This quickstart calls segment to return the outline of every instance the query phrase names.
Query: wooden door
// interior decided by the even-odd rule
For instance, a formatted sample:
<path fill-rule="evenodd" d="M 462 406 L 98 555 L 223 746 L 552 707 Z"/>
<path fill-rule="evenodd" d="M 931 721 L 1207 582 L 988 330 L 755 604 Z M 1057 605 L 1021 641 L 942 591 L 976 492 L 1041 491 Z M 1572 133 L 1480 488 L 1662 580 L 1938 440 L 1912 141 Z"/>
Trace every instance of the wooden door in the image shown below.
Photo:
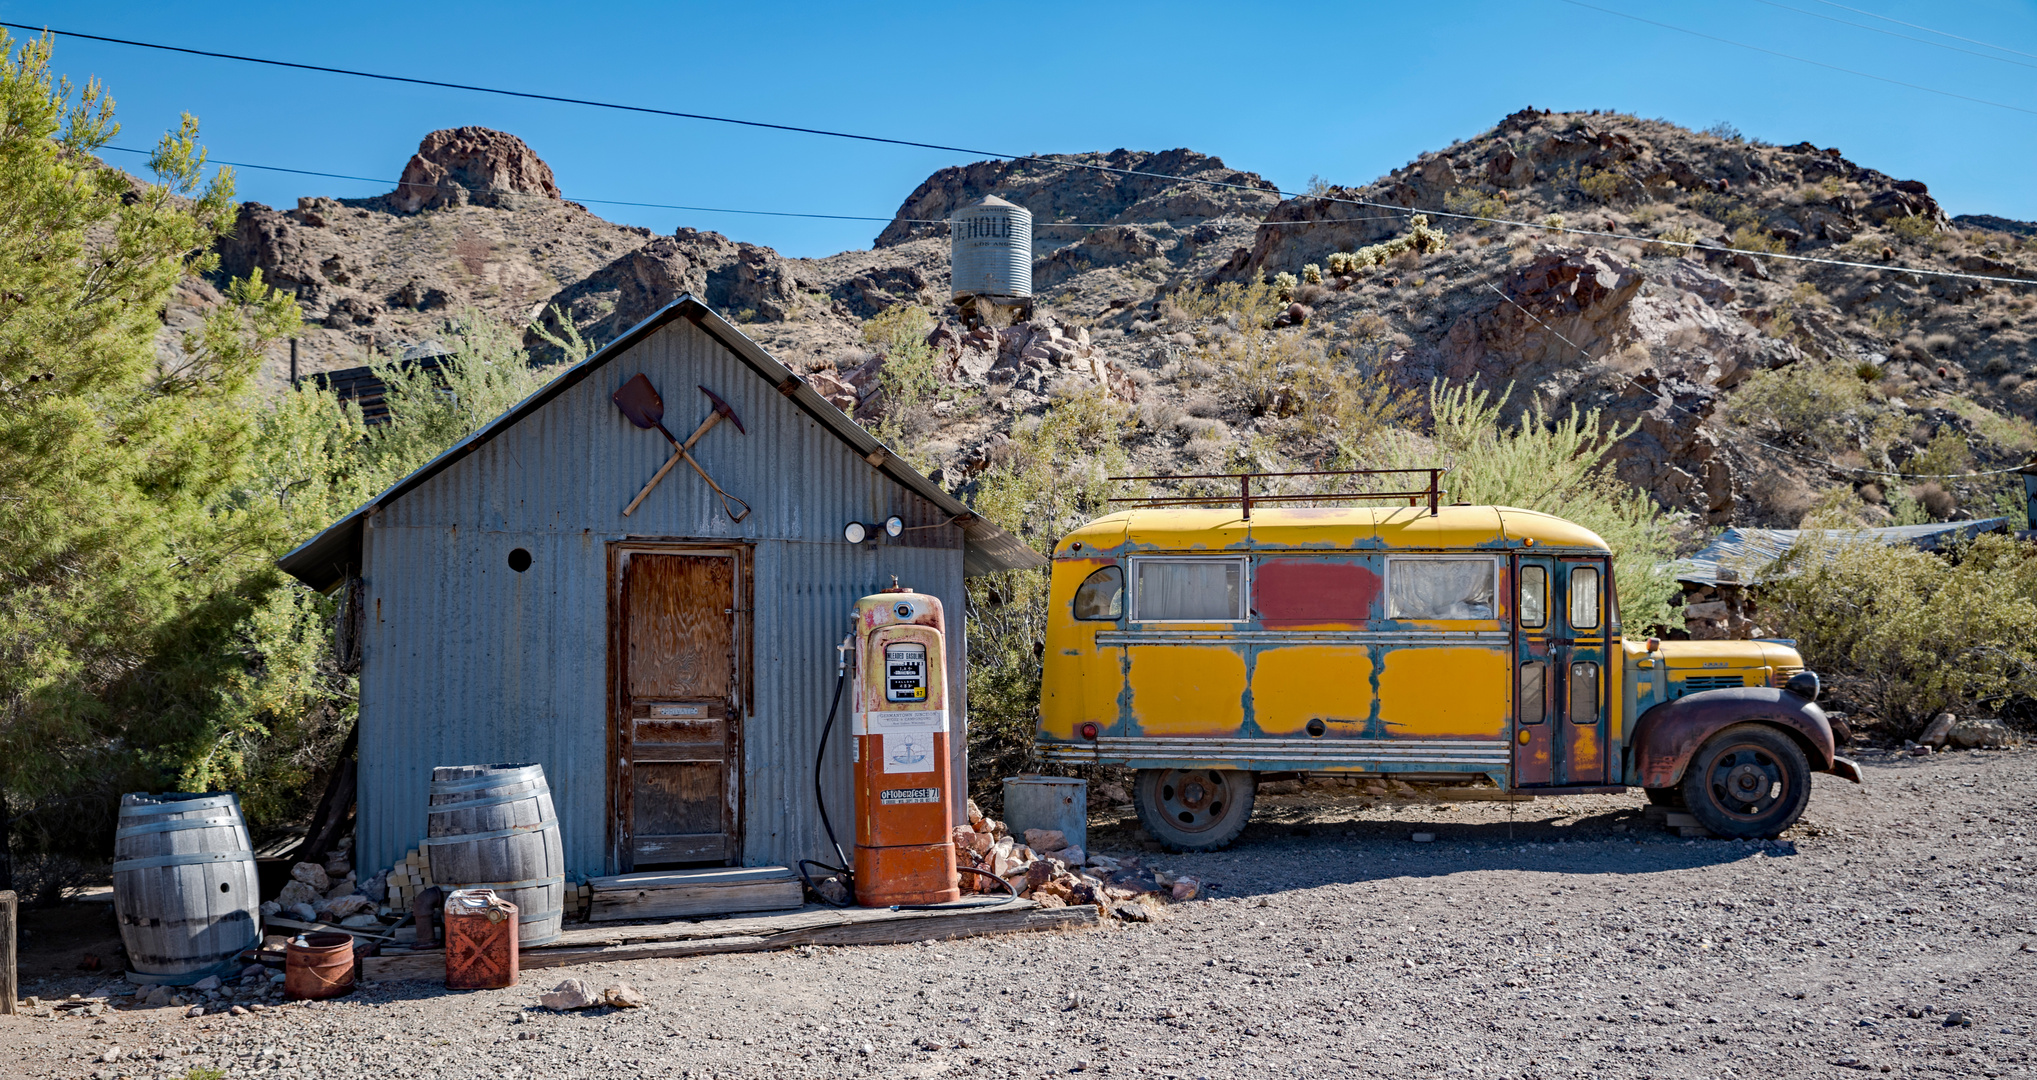
<path fill-rule="evenodd" d="M 733 553 L 622 552 L 617 594 L 620 656 L 616 777 L 619 870 L 625 872 L 645 865 L 726 863 L 739 859 L 741 713 L 738 672 L 738 557 Z"/>

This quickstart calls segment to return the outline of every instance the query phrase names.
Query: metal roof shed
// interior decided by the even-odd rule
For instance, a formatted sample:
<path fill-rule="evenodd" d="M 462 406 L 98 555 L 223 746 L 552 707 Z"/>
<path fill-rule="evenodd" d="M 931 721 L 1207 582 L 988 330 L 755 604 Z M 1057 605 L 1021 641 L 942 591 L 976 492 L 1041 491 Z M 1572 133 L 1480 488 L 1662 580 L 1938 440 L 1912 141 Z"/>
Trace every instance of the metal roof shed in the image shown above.
<path fill-rule="evenodd" d="M 941 598 L 950 615 L 949 684 L 964 687 L 962 621 L 964 576 L 1045 566 L 1045 560 L 928 481 L 708 307 L 689 295 L 678 299 L 279 561 L 283 570 L 322 592 L 351 583 L 358 593 L 361 683 L 356 865 L 389 866 L 425 835 L 430 770 L 437 765 L 522 761 L 543 763 L 560 819 L 568 873 L 587 877 L 665 863 L 787 864 L 825 847 L 809 774 L 853 601 L 897 580 Z M 755 509 L 738 525 L 691 469 L 677 467 L 629 518 L 621 512 L 672 451 L 663 437 L 631 425 L 610 398 L 638 372 L 662 392 L 669 427 L 682 437 L 711 409 L 696 384 L 724 397 L 747 426 L 717 425 L 692 450 L 706 473 Z M 852 546 L 842 535 L 848 521 L 879 522 L 897 514 L 908 531 Z M 848 769 L 839 769 L 829 800 L 847 813 Z"/>

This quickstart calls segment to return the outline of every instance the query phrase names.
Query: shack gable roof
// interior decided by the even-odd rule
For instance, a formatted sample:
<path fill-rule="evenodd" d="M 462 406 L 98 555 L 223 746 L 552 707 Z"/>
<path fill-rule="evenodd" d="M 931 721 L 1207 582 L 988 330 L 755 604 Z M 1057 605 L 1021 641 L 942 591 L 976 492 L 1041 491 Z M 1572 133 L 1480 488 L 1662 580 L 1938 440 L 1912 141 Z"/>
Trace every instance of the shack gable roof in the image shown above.
<path fill-rule="evenodd" d="M 1908 544 L 1932 552 L 1986 532 L 2011 530 L 2015 519 L 2000 517 L 1979 520 L 1844 530 L 1727 528 L 1688 558 L 1669 563 L 1678 582 L 1702 585 L 1758 583 L 1770 577 L 1773 566 L 1807 537 L 1819 537 L 1832 545 L 1875 543 L 1886 545 Z"/>
<path fill-rule="evenodd" d="M 1249 522 L 1235 509 L 1148 508 L 1123 511 L 1095 520 L 1063 538 L 1056 555 L 1082 554 L 1075 544 L 1093 553 L 1127 544 L 1133 549 L 1180 551 L 1246 549 L 1340 550 L 1357 546 L 1427 550 L 1519 547 L 1526 541 L 1550 547 L 1608 550 L 1606 542 L 1591 530 L 1553 515 L 1511 507 L 1458 505 L 1440 507 L 1433 516 L 1426 507 L 1255 507 Z"/>
<path fill-rule="evenodd" d="M 676 319 L 687 318 L 890 479 L 916 493 L 955 518 L 964 535 L 964 573 L 970 576 L 1006 570 L 1043 568 L 1047 562 L 1020 541 L 981 517 L 890 452 L 883 444 L 781 363 L 691 294 L 684 294 L 395 484 L 276 561 L 280 568 L 316 590 L 327 591 L 344 581 L 348 567 L 360 564 L 363 531 L 368 517 L 412 491 L 527 417 Z"/>

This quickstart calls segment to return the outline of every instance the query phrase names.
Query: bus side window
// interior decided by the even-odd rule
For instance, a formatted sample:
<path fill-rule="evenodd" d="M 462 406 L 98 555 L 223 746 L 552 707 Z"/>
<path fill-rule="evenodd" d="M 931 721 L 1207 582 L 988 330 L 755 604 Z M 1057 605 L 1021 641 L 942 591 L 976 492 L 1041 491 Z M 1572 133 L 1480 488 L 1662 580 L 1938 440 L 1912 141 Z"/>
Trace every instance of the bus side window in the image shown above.
<path fill-rule="evenodd" d="M 1570 610 L 1569 623 L 1576 630 L 1594 629 L 1599 626 L 1599 586 L 1598 571 L 1595 567 L 1573 566 L 1569 576 Z"/>
<path fill-rule="evenodd" d="M 1124 591 L 1122 571 L 1116 566 L 1098 569 L 1087 577 L 1077 590 L 1073 602 L 1073 611 L 1075 619 L 1089 621 L 1116 621 L 1122 616 Z"/>
<path fill-rule="evenodd" d="M 1525 628 L 1539 628 L 1545 626 L 1547 607 L 1547 574 L 1545 568 L 1538 566 L 1529 566 L 1521 568 L 1520 587 L 1520 625 Z"/>

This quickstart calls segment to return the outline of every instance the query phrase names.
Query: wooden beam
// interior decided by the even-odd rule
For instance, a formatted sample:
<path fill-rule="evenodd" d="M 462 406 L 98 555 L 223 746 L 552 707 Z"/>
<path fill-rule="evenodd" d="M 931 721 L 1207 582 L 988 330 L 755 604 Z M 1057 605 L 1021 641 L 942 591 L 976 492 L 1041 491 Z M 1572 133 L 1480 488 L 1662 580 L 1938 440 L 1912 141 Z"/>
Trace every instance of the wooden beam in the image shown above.
<path fill-rule="evenodd" d="M 895 912 L 885 909 L 810 910 L 781 916 L 575 931 L 546 946 L 520 951 L 519 966 L 526 970 L 612 961 L 770 951 L 804 945 L 894 944 L 994 934 L 1097 926 L 1100 916 L 1093 904 L 1043 910 L 1026 902 L 996 907 L 960 910 Z M 372 981 L 444 978 L 443 950 L 364 958 L 361 977 Z"/>
<path fill-rule="evenodd" d="M 689 871 L 636 874 L 592 879 L 589 920 L 593 922 L 682 918 L 801 908 L 805 890 L 798 876 L 787 867 L 722 868 Z"/>
<path fill-rule="evenodd" d="M 0 891 L 0 1015 L 15 1015 L 18 993 L 17 964 L 17 936 L 19 903 L 17 893 L 11 890 Z"/>

